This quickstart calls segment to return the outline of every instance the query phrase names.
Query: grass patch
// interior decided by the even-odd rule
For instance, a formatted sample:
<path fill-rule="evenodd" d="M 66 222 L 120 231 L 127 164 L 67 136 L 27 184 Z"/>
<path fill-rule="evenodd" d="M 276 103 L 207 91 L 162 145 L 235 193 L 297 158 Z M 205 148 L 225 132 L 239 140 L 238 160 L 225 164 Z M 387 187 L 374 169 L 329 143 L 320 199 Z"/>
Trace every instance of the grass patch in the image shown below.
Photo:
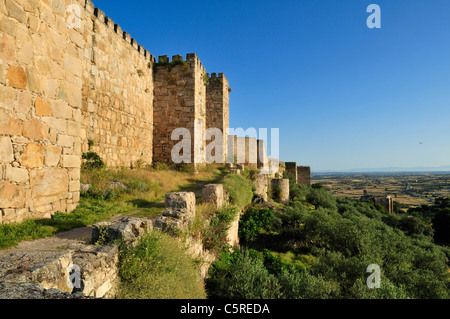
<path fill-rule="evenodd" d="M 240 209 L 244 208 L 251 203 L 253 197 L 253 193 L 252 189 L 253 187 L 251 181 L 240 175 L 236 174 L 231 174 L 226 176 L 223 180 L 223 185 L 230 195 L 230 201 Z"/>
<path fill-rule="evenodd" d="M 4 249 L 12 247 L 25 240 L 33 240 L 53 236 L 57 233 L 77 228 L 88 226 L 100 221 L 108 219 L 116 215 L 132 210 L 133 206 L 127 203 L 123 203 L 110 202 L 99 199 L 82 199 L 78 208 L 73 212 L 69 214 L 57 213 L 50 219 L 29 219 L 21 223 L 15 223 L 0 225 L 0 249 Z"/>
<path fill-rule="evenodd" d="M 173 238 L 166 234 L 158 231 L 154 231 L 142 238 L 139 244 L 134 249 L 121 247 L 120 256 L 120 267 L 119 274 L 121 278 L 121 283 L 116 298 L 121 299 L 203 299 L 207 297 L 203 286 L 199 279 L 198 266 L 192 258 L 187 254 L 185 249 L 177 239 Z"/>

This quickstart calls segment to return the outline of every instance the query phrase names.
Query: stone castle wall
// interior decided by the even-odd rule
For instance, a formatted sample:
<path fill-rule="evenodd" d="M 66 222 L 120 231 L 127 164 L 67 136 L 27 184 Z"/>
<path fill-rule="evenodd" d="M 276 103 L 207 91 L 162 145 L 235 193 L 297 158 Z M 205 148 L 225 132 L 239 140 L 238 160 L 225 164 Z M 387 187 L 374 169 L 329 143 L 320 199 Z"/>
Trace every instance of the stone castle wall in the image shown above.
<path fill-rule="evenodd" d="M 98 153 L 108 166 L 133 166 L 138 163 L 149 164 L 155 161 L 171 162 L 171 149 L 174 144 L 169 138 L 174 128 L 188 128 L 192 137 L 192 161 L 195 153 L 200 156 L 200 162 L 205 162 L 202 153 L 207 145 L 203 138 L 207 125 L 206 107 L 207 99 L 205 69 L 195 54 L 187 54 L 187 66 L 160 63 L 155 65 L 155 58 L 134 40 L 89 0 L 0 0 L 0 223 L 19 222 L 28 217 L 49 217 L 57 211 L 69 212 L 75 209 L 79 200 L 81 156 L 85 152 L 92 151 Z M 228 82 L 222 74 L 215 80 L 211 79 L 209 120 L 216 119 L 220 129 L 228 127 Z M 201 140 L 194 144 L 194 127 L 199 131 Z M 68 9 L 73 5 L 78 8 L 79 12 Z"/>
<path fill-rule="evenodd" d="M 298 182 L 297 163 L 295 162 L 286 162 L 285 165 L 286 172 L 291 176 L 293 177 L 296 183 Z"/>
<path fill-rule="evenodd" d="M 51 213 L 56 211 L 69 212 L 75 208 L 79 198 L 79 190 L 81 147 L 82 141 L 80 135 L 82 116 L 82 61 L 85 55 L 85 35 L 82 29 L 71 29 L 67 27 L 66 4 L 63 0 L 47 1 L 20 1 L 9 0 L 0 2 L 0 223 L 19 222 L 28 217 L 49 217 Z M 84 5 L 74 0 L 69 3 Z"/>
<path fill-rule="evenodd" d="M 168 56 L 160 56 L 158 61 L 108 17 L 89 0 L 0 0 L 0 223 L 19 222 L 26 218 L 50 217 L 55 211 L 70 212 L 76 208 L 80 195 L 80 172 L 82 154 L 89 151 L 97 152 L 109 167 L 123 166 L 127 167 L 155 162 L 172 163 L 172 149 L 180 140 L 172 140 L 172 131 L 177 128 L 186 128 L 191 135 L 190 162 L 205 163 L 206 128 L 219 128 L 223 133 L 224 159 L 230 146 L 236 162 L 238 153 L 242 154 L 241 164 L 253 168 L 265 166 L 258 151 L 265 147 L 254 138 L 228 137 L 229 115 L 229 82 L 223 74 L 208 74 L 196 54 L 187 54 L 185 60 L 178 55 L 169 60 Z M 68 10 L 73 4 L 81 11 L 74 13 Z M 78 19 L 78 25 L 68 23 Z"/>
<path fill-rule="evenodd" d="M 82 152 L 88 152 L 88 140 L 94 141 L 93 151 L 98 153 L 108 166 L 124 166 L 129 167 L 140 161 L 144 164 L 152 163 L 153 147 L 153 67 L 154 58 L 133 39 L 99 9 L 95 8 L 89 0 L 84 13 L 86 17 L 85 22 L 81 27 L 86 40 L 83 57 L 82 100 L 82 114 L 83 118 L 81 131 L 82 145 Z"/>

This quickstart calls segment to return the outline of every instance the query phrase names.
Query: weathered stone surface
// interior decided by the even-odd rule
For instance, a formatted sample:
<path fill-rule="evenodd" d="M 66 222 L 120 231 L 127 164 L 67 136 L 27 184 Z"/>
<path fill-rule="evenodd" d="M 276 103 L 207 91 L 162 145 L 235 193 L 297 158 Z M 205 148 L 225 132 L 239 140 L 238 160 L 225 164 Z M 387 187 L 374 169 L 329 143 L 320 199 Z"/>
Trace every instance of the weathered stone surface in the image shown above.
<path fill-rule="evenodd" d="M 24 184 L 28 183 L 29 179 L 29 177 L 28 170 L 24 168 L 16 168 L 11 166 L 7 166 L 6 169 L 6 178 L 7 180 L 15 183 Z"/>
<path fill-rule="evenodd" d="M 61 291 L 57 289 L 45 289 L 36 282 L 30 281 L 0 281 L 0 299 L 87 299 L 83 293 L 75 293 L 73 294 Z"/>
<path fill-rule="evenodd" d="M 255 195 L 260 197 L 263 201 L 267 202 L 268 200 L 268 186 L 269 180 L 267 175 L 258 174 L 253 182 L 253 185 L 255 189 L 254 192 Z"/>
<path fill-rule="evenodd" d="M 24 89 L 26 88 L 28 79 L 27 80 L 27 75 L 24 70 L 21 66 L 12 66 L 8 69 L 6 77 L 7 78 L 9 82 L 9 86 L 20 89 Z"/>
<path fill-rule="evenodd" d="M 0 136 L 0 162 L 7 163 L 14 161 L 14 155 L 11 140 L 9 137 Z"/>
<path fill-rule="evenodd" d="M 16 54 L 15 47 L 15 43 L 14 38 L 7 34 L 2 32 L 0 35 L 0 59 L 11 62 L 15 61 L 15 52 Z"/>
<path fill-rule="evenodd" d="M 25 23 L 26 21 L 26 15 L 22 7 L 18 5 L 15 1 L 11 0 L 5 0 L 5 4 L 9 14 L 9 16 L 17 20 L 22 23 Z"/>
<path fill-rule="evenodd" d="M 79 168 L 81 164 L 81 159 L 79 156 L 73 155 L 63 155 L 62 158 L 63 163 L 63 167 L 68 168 Z"/>
<path fill-rule="evenodd" d="M 58 146 L 65 147 L 73 147 L 74 143 L 74 139 L 72 136 L 60 134 L 57 138 L 57 142 Z"/>
<path fill-rule="evenodd" d="M 17 92 L 17 103 L 15 106 L 15 111 L 21 113 L 23 113 L 19 115 L 23 121 L 24 119 L 25 121 L 25 117 L 26 116 L 22 117 L 22 114 L 24 115 L 28 116 L 30 113 L 32 106 L 31 100 L 32 100 L 31 92 L 27 91 L 23 91 L 21 92 Z"/>
<path fill-rule="evenodd" d="M 72 107 L 71 107 L 64 102 L 59 100 L 55 101 L 51 104 L 51 111 L 53 116 L 57 118 L 61 118 L 68 119 L 72 118 L 73 110 L 72 112 Z"/>
<path fill-rule="evenodd" d="M 47 250 L 43 248 L 35 250 L 16 250 L 12 253 L 0 255 L 0 298 L 70 299 L 83 298 L 88 295 L 97 298 L 113 297 L 118 285 L 118 249 L 116 245 L 96 246 L 80 244 L 71 244 L 64 249 L 53 249 Z M 79 280 L 74 283 L 70 278 L 71 274 L 74 277 L 78 275 Z"/>
<path fill-rule="evenodd" d="M 297 169 L 297 183 L 305 185 L 309 187 L 311 186 L 311 171 L 310 167 L 306 166 L 298 166 Z"/>
<path fill-rule="evenodd" d="M 164 216 L 179 219 L 183 221 L 190 221 L 194 219 L 195 215 L 195 206 L 196 202 L 195 197 L 195 193 L 191 192 L 174 192 L 172 193 L 167 193 L 165 196 L 165 205 L 166 209 L 163 213 Z"/>
<path fill-rule="evenodd" d="M 25 122 L 23 126 L 23 136 L 32 139 L 45 140 L 47 137 L 48 129 L 47 125 L 43 123 L 43 122 L 36 118 L 34 118 L 30 120 Z"/>
<path fill-rule="evenodd" d="M 92 243 L 102 242 L 103 243 L 113 242 L 116 240 L 123 240 L 127 245 L 135 246 L 141 237 L 153 229 L 153 222 L 149 219 L 129 217 L 123 217 L 116 220 L 94 224 L 92 230 Z"/>
<path fill-rule="evenodd" d="M 67 170 L 59 168 L 42 168 L 44 169 L 30 170 L 30 181 L 32 194 L 34 201 L 35 206 L 45 205 L 59 200 L 62 198 L 67 198 L 68 188 L 68 175 Z"/>
<path fill-rule="evenodd" d="M 96 246 L 90 245 L 78 245 L 72 255 L 73 264 L 79 267 L 81 274 L 81 292 L 87 296 L 98 298 L 109 298 L 113 297 L 117 289 L 119 281 L 118 270 L 119 254 L 118 247 L 115 245 Z"/>
<path fill-rule="evenodd" d="M 289 179 L 272 179 L 271 181 L 271 185 L 272 195 L 275 201 L 276 201 L 285 205 L 289 205 Z"/>
<path fill-rule="evenodd" d="M 5 208 L 25 208 L 25 189 L 23 186 L 19 186 L 11 183 L 7 181 L 0 181 L 0 207 Z"/>
<path fill-rule="evenodd" d="M 80 191 L 83 192 L 88 192 L 92 187 L 92 185 L 90 184 L 85 184 L 81 183 L 80 186 Z"/>
<path fill-rule="evenodd" d="M 221 184 L 208 184 L 203 188 L 202 193 L 202 202 L 204 203 L 208 203 L 213 204 L 216 209 L 217 209 L 223 206 L 224 202 L 223 185 Z"/>
<path fill-rule="evenodd" d="M 180 219 L 169 217 L 163 216 L 159 216 L 155 221 L 154 227 L 156 228 L 174 235 L 176 235 L 178 231 L 183 229 L 186 227 L 186 223 L 184 222 Z"/>
<path fill-rule="evenodd" d="M 50 105 L 44 100 L 40 97 L 37 97 L 35 101 L 35 108 L 36 116 L 51 116 L 52 114 Z"/>
<path fill-rule="evenodd" d="M 297 163 L 295 162 L 286 162 L 285 165 L 285 169 L 288 174 L 292 177 L 293 177 L 296 182 L 297 182 Z"/>
<path fill-rule="evenodd" d="M 50 167 L 54 167 L 58 166 L 58 162 L 59 163 L 62 150 L 61 148 L 53 145 L 46 145 L 44 151 L 44 162 L 46 166 Z"/>
<path fill-rule="evenodd" d="M 20 121 L 15 118 L 11 117 L 4 109 L 0 109 L 0 134 L 13 135 L 19 136 L 22 135 L 22 125 Z"/>
<path fill-rule="evenodd" d="M 30 168 L 35 168 L 42 167 L 44 163 L 44 159 L 43 148 L 41 144 L 39 143 L 29 143 L 25 148 L 24 152 L 23 153 L 20 158 L 21 163 L 23 167 Z"/>

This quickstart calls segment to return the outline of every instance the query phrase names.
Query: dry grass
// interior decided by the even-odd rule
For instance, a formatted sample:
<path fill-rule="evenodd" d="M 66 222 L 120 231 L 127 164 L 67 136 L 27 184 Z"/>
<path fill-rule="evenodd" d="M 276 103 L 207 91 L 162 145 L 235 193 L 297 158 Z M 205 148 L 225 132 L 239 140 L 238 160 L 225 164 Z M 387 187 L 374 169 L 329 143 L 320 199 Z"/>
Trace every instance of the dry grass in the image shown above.
<path fill-rule="evenodd" d="M 130 214 L 134 216 L 148 217 L 152 217 L 160 214 L 164 208 L 164 198 L 166 193 L 177 191 L 194 191 L 199 198 L 204 185 L 218 180 L 222 173 L 219 167 L 210 166 L 209 169 L 205 169 L 197 174 L 187 172 L 172 170 L 156 170 L 151 168 L 125 169 L 116 169 L 108 168 L 96 170 L 86 170 L 81 173 L 81 182 L 85 184 L 92 184 L 92 190 L 87 196 L 91 195 L 112 201 L 132 203 L 135 209 Z M 111 189 L 111 182 L 119 182 L 125 185 L 127 189 Z"/>

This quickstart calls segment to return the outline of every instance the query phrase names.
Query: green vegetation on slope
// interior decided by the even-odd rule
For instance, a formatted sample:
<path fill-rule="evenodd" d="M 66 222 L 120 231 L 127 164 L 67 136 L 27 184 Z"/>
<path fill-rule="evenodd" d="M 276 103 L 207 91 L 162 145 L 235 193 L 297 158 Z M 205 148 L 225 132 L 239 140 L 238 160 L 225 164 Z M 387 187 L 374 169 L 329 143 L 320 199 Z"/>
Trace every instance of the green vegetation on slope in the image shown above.
<path fill-rule="evenodd" d="M 222 182 L 225 190 L 229 192 L 231 202 L 240 209 L 242 209 L 251 203 L 253 196 L 252 187 L 253 189 L 252 182 L 248 179 L 241 175 L 234 174 L 230 174 L 225 177 Z"/>
<path fill-rule="evenodd" d="M 206 297 L 203 285 L 199 280 L 198 267 L 193 259 L 187 254 L 186 250 L 178 240 L 166 234 L 155 230 L 142 238 L 137 246 L 133 249 L 124 247 L 120 248 L 120 269 L 119 273 L 121 280 L 119 291 L 115 298 L 122 299 L 202 299 Z"/>
<path fill-rule="evenodd" d="M 123 299 L 163 299 L 167 298 L 178 299 L 189 299 L 206 298 L 204 287 L 199 281 L 199 267 L 181 246 L 178 240 L 158 231 L 154 231 L 142 239 L 135 249 L 120 247 L 120 272 L 121 284 L 119 294 L 115 297 Z M 249 204 L 252 197 L 252 186 L 246 178 L 238 175 L 226 175 L 223 179 L 224 186 L 230 195 L 230 202 L 220 209 L 215 210 L 211 204 L 197 204 L 196 209 L 196 218 L 188 230 L 189 235 L 201 239 L 205 249 L 213 253 L 229 249 L 227 241 L 227 231 L 241 208 Z"/>
<path fill-rule="evenodd" d="M 405 215 L 392 215 L 376 209 L 373 204 L 342 198 L 336 198 L 320 187 L 311 188 L 291 183 L 291 195 L 292 205 L 281 209 L 248 209 L 241 220 L 240 234 L 245 246 L 233 253 L 223 252 L 220 259 L 210 270 L 210 277 L 207 282 L 207 293 L 213 298 L 407 298 L 449 298 L 448 263 L 449 250 L 433 243 L 433 229 L 422 219 Z M 369 289 L 365 283 L 369 275 L 367 268 L 371 263 L 381 266 L 381 289 Z"/>

